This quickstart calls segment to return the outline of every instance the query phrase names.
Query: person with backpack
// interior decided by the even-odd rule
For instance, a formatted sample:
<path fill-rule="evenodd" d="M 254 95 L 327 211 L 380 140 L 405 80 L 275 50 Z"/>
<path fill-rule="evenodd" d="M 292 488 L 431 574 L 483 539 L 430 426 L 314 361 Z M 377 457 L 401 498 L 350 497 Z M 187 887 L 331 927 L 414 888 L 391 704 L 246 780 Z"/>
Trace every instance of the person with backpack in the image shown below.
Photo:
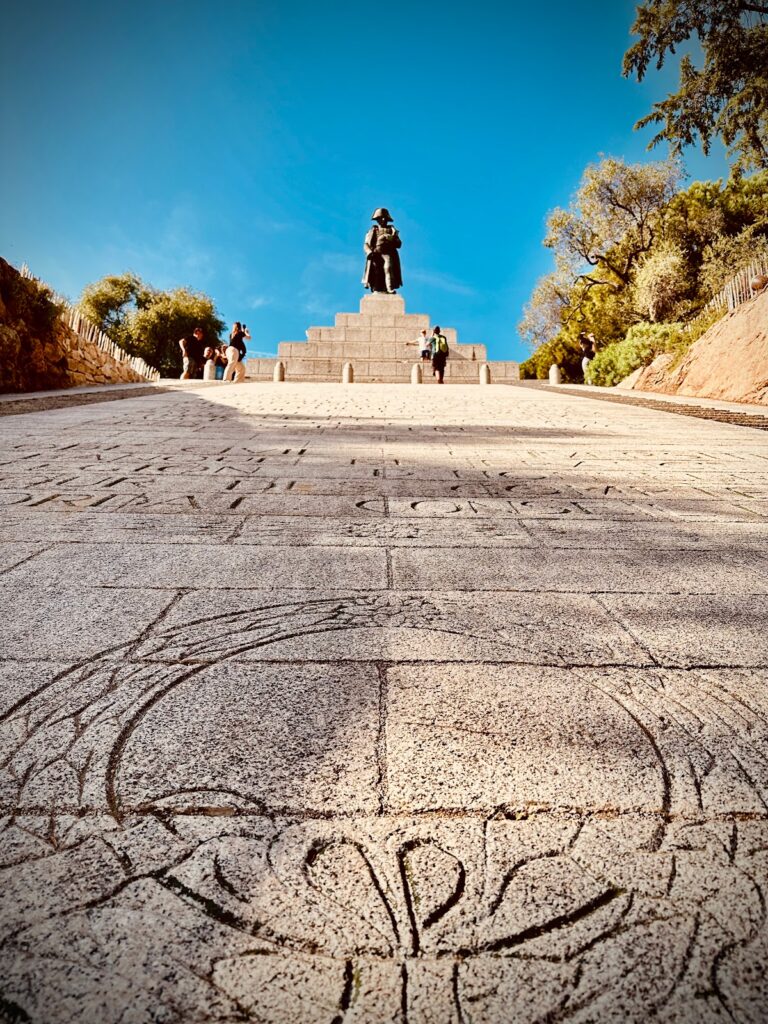
<path fill-rule="evenodd" d="M 441 334 L 439 326 L 435 326 L 432 337 L 430 340 L 430 348 L 432 355 L 432 362 L 433 376 L 437 376 L 437 384 L 444 384 L 444 376 L 445 366 L 449 351 L 447 340 L 444 335 Z"/>

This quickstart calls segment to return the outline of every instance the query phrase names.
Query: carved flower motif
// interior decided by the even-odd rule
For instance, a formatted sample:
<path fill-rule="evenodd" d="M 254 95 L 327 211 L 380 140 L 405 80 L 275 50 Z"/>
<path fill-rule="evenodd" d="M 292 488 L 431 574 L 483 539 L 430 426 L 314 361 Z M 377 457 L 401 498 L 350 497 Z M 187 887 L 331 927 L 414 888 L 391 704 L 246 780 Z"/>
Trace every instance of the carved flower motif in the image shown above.
<path fill-rule="evenodd" d="M 648 1012 L 668 998 L 697 948 L 711 946 L 711 925 L 701 924 L 713 895 L 689 880 L 676 893 L 666 893 L 686 855 L 669 850 L 650 856 L 640 848 L 648 840 L 638 820 L 637 849 L 618 851 L 617 830 L 570 817 L 537 816 L 521 821 L 499 818 L 484 822 L 424 823 L 366 819 L 356 823 L 308 822 L 283 828 L 267 843 L 243 837 L 205 844 L 186 862 L 162 875 L 162 884 L 215 920 L 253 937 L 245 952 L 216 961 L 215 983 L 263 1021 L 316 1020 L 310 1009 L 322 1005 L 339 1022 L 348 1011 L 354 1020 L 506 1021 L 513 1005 L 516 1020 L 595 1019 L 607 990 L 613 1005 L 636 1005 L 636 991 L 648 989 L 644 1004 Z M 729 872 L 733 895 L 751 923 L 733 923 L 720 943 L 742 941 L 761 913 L 756 886 L 739 872 Z M 659 948 L 666 950 L 664 966 L 656 959 Z"/>

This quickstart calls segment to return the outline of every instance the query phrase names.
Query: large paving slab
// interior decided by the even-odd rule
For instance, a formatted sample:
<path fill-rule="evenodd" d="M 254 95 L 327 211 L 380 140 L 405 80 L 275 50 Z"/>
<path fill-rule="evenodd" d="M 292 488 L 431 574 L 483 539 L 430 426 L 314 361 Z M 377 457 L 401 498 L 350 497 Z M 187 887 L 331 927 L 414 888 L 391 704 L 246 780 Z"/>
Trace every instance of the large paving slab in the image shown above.
<path fill-rule="evenodd" d="M 768 1002 L 768 434 L 760 430 L 522 387 L 246 384 L 187 390 L 4 417 L 0 464 L 0 596 L 0 1022 L 119 1024 L 258 1021 L 270 1024 L 509 1024 L 513 1022 L 765 1022 Z"/>

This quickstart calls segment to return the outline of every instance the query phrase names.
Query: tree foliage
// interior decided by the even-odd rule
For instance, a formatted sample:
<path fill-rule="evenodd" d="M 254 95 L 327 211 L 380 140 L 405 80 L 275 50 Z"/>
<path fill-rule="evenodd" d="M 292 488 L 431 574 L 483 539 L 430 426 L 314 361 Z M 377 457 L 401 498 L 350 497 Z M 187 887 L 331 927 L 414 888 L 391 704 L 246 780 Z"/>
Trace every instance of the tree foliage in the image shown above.
<path fill-rule="evenodd" d="M 679 89 L 654 106 L 651 112 L 637 123 L 637 128 L 653 125 L 661 126 L 650 147 L 666 140 L 676 155 L 686 146 L 699 142 L 707 154 L 713 137 L 721 137 L 734 161 L 736 172 L 768 168 L 768 0 L 645 0 L 636 8 L 636 18 L 631 31 L 640 38 L 625 53 L 623 68 L 625 76 L 635 75 L 641 82 L 652 63 L 659 70 L 667 58 L 690 40 L 698 40 L 702 51 L 702 63 L 697 67 L 688 53 L 681 56 Z"/>
<path fill-rule="evenodd" d="M 674 160 L 635 166 L 613 158 L 605 159 L 588 167 L 568 209 L 555 209 L 548 217 L 544 244 L 555 252 L 555 271 L 540 280 L 525 309 L 519 332 L 533 347 L 551 338 L 561 328 L 566 329 L 574 346 L 579 332 L 590 318 L 610 321 L 599 326 L 611 336 L 614 332 L 614 321 L 632 319 L 625 290 L 630 283 L 636 263 L 653 245 L 661 229 L 662 214 L 675 194 L 682 173 Z M 607 317 L 597 312 L 604 309 Z"/>
<path fill-rule="evenodd" d="M 178 343 L 179 338 L 190 335 L 195 326 L 202 326 L 207 339 L 214 343 L 225 327 L 210 298 L 185 288 L 163 291 L 146 284 L 133 273 L 105 277 L 85 287 L 78 304 L 84 314 L 132 355 L 140 356 L 164 375 L 178 375 L 181 369 L 181 354 Z"/>
<path fill-rule="evenodd" d="M 637 269 L 633 284 L 634 305 L 645 313 L 650 321 L 654 323 L 667 318 L 689 289 L 688 266 L 685 253 L 678 243 L 668 241 L 662 243 L 643 257 Z"/>
<path fill-rule="evenodd" d="M 520 364 L 519 370 L 521 379 L 546 379 L 551 365 L 555 364 L 560 367 L 563 381 L 574 382 L 581 380 L 581 351 L 568 340 L 559 335 L 539 346 L 526 361 Z"/>
<path fill-rule="evenodd" d="M 696 182 L 668 198 L 671 178 L 656 176 L 657 205 L 652 213 L 647 206 L 638 208 L 634 219 L 625 213 L 612 235 L 607 229 L 608 215 L 598 207 L 597 214 L 585 199 L 594 200 L 600 189 L 583 198 L 580 189 L 566 215 L 582 224 L 580 232 L 572 230 L 557 239 L 555 271 L 538 281 L 518 330 L 537 350 L 523 365 L 523 374 L 545 377 L 552 362 L 558 362 L 569 380 L 580 380 L 579 334 L 584 330 L 593 333 L 601 350 L 623 340 L 633 325 L 644 322 L 691 321 L 730 277 L 768 251 L 768 172 L 762 171 L 749 177 L 733 178 L 726 182 Z M 586 238 L 585 224 L 596 239 L 598 225 L 602 225 L 602 245 L 588 252 L 595 265 L 588 264 L 583 246 L 579 251 L 572 244 L 573 237 Z M 609 196 L 632 209 L 615 187 Z M 623 279 L 614 271 L 628 264 L 630 268 Z M 548 241 L 554 241 L 551 217 Z M 564 215 L 554 222 L 562 225 Z M 637 185 L 631 195 L 637 198 Z M 686 344 L 692 339 L 688 330 Z"/>
<path fill-rule="evenodd" d="M 615 158 L 606 158 L 586 168 L 579 188 L 568 210 L 556 209 L 549 215 L 544 245 L 553 249 L 560 264 L 569 267 L 586 283 L 604 284 L 612 278 L 627 285 L 633 267 L 640 255 L 649 250 L 658 231 L 660 214 L 676 193 L 681 176 L 681 167 L 672 160 L 647 164 L 629 164 Z M 591 273 L 591 268 L 596 268 L 598 275 Z"/>
<path fill-rule="evenodd" d="M 518 328 L 519 332 L 533 348 L 551 339 L 560 329 L 566 311 L 570 305 L 570 299 L 572 280 L 569 274 L 559 268 L 556 272 L 543 276 L 537 283 L 529 301 L 524 309 L 523 318 Z"/>

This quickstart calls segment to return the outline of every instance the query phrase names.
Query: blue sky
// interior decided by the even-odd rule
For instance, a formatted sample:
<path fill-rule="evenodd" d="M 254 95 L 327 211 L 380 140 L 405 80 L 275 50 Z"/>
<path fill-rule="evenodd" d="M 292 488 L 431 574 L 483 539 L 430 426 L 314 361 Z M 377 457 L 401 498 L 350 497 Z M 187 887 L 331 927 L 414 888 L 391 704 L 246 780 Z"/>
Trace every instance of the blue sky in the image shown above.
<path fill-rule="evenodd" d="M 0 164 L 0 254 L 17 266 L 26 261 L 34 273 L 73 299 L 90 280 L 130 269 L 158 287 L 185 285 L 212 295 L 223 318 L 246 320 L 254 337 L 249 351 L 275 352 L 279 340 L 301 340 L 307 327 L 332 323 L 334 312 L 355 311 L 362 295 L 362 240 L 375 206 L 387 205 L 401 233 L 405 307 L 459 330 L 459 341 L 486 344 L 493 359 L 526 357 L 515 328 L 536 279 L 550 268 L 551 256 L 541 245 L 547 211 L 568 201 L 586 164 L 605 154 L 645 161 L 649 133 L 634 133 L 631 125 L 675 84 L 675 66 L 638 84 L 622 78 L 620 70 L 635 6 L 631 0 L 550 0 L 545 4 L 480 0 L 474 3 L 390 0 L 387 4 L 261 0 L 178 0 L 48 3 L 28 0 L 6 15 L 0 50 L 0 97 L 4 156 Z M 686 162 L 692 178 L 721 178 L 728 169 L 719 149 L 709 160 L 690 150 Z"/>

